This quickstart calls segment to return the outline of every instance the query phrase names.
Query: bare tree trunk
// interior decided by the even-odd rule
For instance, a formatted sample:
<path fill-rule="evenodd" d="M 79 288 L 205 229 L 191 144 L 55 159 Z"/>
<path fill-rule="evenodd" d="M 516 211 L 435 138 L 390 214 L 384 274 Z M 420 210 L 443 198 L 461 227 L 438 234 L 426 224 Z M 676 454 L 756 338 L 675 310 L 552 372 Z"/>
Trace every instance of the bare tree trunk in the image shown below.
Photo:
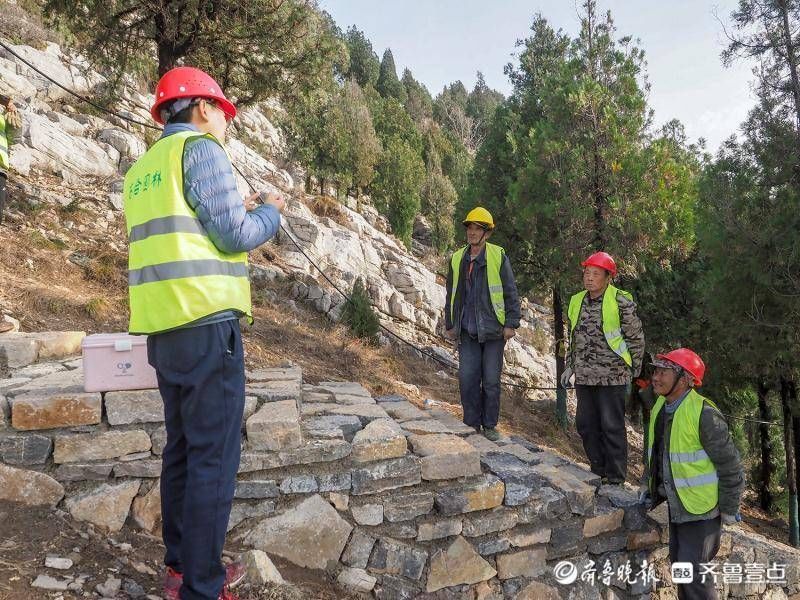
<path fill-rule="evenodd" d="M 769 488 L 771 483 L 772 467 L 771 454 L 772 456 L 772 448 L 769 436 L 769 429 L 768 425 L 764 423 L 760 423 L 758 427 L 760 440 L 761 464 L 760 474 L 761 480 L 759 488 L 759 504 L 761 509 L 768 512 L 772 510 L 773 498 Z M 756 387 L 759 409 L 759 419 L 767 422 L 771 420 L 769 409 L 767 402 L 769 389 L 763 378 L 759 378 Z"/>
<path fill-rule="evenodd" d="M 800 416 L 793 415 L 792 419 L 795 461 L 795 482 L 800 481 L 800 461 L 796 460 L 800 453 Z M 800 514 L 798 517 L 798 529 L 800 529 Z M 798 531 L 797 538 L 800 542 L 800 531 Z"/>
<path fill-rule="evenodd" d="M 798 75 L 795 44 L 792 38 L 792 31 L 789 19 L 788 9 L 786 0 L 778 0 L 777 4 L 780 9 L 783 22 L 782 33 L 786 55 L 792 83 L 792 89 L 795 107 L 796 119 L 796 131 L 800 133 L 800 79 Z"/>
<path fill-rule="evenodd" d="M 598 149 L 595 141 L 593 168 L 593 183 L 595 234 L 595 248 L 592 250 L 605 250 L 606 242 L 604 234 L 605 229 L 604 224 L 604 199 L 601 187 L 600 176 L 601 163 Z M 595 139 L 597 135 L 597 127 L 595 122 Z"/>
<path fill-rule="evenodd" d="M 593 136 L 591 185 L 594 210 L 594 250 L 605 250 L 606 242 L 604 235 L 605 200 L 602 188 L 601 177 L 602 164 L 598 141 L 599 136 L 598 107 L 593 107 L 591 117 Z M 587 29 L 587 59 L 590 78 L 595 81 L 599 81 L 599 77 L 594 48 L 594 36 L 596 24 L 596 0 L 587 0 L 584 5 L 586 11 Z"/>
<path fill-rule="evenodd" d="M 557 284 L 553 288 L 552 300 L 554 336 L 555 342 L 554 347 L 556 366 L 556 417 L 557 421 L 562 428 L 566 428 L 568 422 L 567 415 L 567 391 L 560 384 L 561 377 L 565 369 L 565 338 L 563 308 L 560 290 Z"/>
<path fill-rule="evenodd" d="M 798 524 L 797 474 L 795 460 L 795 445 L 793 439 L 793 433 L 792 414 L 790 400 L 791 393 L 790 388 L 791 383 L 781 376 L 780 385 L 780 391 L 783 413 L 784 442 L 786 451 L 786 485 L 789 502 L 789 544 L 795 547 L 800 546 L 800 528 Z"/>
<path fill-rule="evenodd" d="M 173 60 L 171 54 L 172 44 L 165 39 L 166 26 L 166 17 L 164 13 L 157 11 L 154 15 L 154 21 L 156 32 L 156 41 L 158 60 L 158 78 L 162 77 L 171 67 Z"/>
<path fill-rule="evenodd" d="M 788 381 L 789 403 L 792 410 L 793 438 L 794 444 L 795 466 L 795 483 L 800 482 L 800 461 L 797 460 L 800 455 L 800 404 L 798 404 L 797 386 L 794 380 Z M 799 543 L 800 541 L 800 515 L 798 515 L 798 530 L 797 537 Z M 800 499 L 797 503 L 800 504 Z"/>

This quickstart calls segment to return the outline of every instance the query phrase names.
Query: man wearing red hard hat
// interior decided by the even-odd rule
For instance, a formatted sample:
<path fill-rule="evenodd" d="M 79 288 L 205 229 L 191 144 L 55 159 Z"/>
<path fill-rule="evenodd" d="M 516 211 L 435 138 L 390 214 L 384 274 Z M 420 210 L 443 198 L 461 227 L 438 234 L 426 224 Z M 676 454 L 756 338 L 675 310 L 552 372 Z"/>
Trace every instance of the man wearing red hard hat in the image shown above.
<path fill-rule="evenodd" d="M 157 84 L 151 116 L 165 128 L 160 139 L 127 171 L 124 184 L 124 205 L 129 243 L 129 269 L 130 333 L 148 335 L 148 360 L 156 370 L 164 408 L 167 439 L 162 455 L 161 493 L 162 526 L 167 572 L 162 595 L 169 600 L 235 600 L 228 588 L 242 579 L 245 570 L 236 563 L 226 569 L 221 560 L 239 463 L 245 382 L 243 348 L 238 318 L 252 316 L 247 252 L 271 239 L 279 230 L 283 199 L 276 195 L 269 196 L 263 206 L 255 207 L 255 195 L 245 200 L 239 195 L 231 163 L 223 146 L 228 123 L 236 116 L 236 109 L 213 78 L 196 68 L 180 67 L 167 72 Z"/>
<path fill-rule="evenodd" d="M 679 599 L 684 600 L 717 599 L 713 576 L 702 577 L 700 563 L 710 563 L 719 551 L 722 524 L 732 524 L 739 520 L 739 506 L 744 484 L 744 476 L 738 452 L 729 433 L 726 421 L 714 403 L 697 393 L 694 388 L 701 385 L 705 374 L 705 365 L 699 356 L 690 349 L 680 348 L 657 356 L 653 363 L 654 369 L 652 384 L 658 398 L 651 412 L 648 430 L 645 471 L 639 501 L 649 509 L 667 500 L 670 520 L 669 549 L 671 561 L 693 563 L 693 582 L 677 585 Z"/>
<path fill-rule="evenodd" d="M 570 342 L 566 368 L 561 378 L 561 384 L 568 388 L 574 375 L 577 399 L 576 428 L 581 437 L 592 472 L 602 477 L 603 483 L 620 484 L 624 482 L 627 474 L 627 439 L 625 425 L 625 401 L 633 374 L 639 374 L 644 354 L 645 344 L 643 329 L 631 294 L 615 287 L 611 282 L 617 273 L 617 267 L 612 257 L 604 252 L 596 252 L 582 262 L 584 290 L 570 297 L 568 312 Z"/>

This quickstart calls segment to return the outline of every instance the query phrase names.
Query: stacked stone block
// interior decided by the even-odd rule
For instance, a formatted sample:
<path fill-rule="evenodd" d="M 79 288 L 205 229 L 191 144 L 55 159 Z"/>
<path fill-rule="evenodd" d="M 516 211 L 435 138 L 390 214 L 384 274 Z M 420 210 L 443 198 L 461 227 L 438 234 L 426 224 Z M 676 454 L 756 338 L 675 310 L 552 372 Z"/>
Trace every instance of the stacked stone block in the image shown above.
<path fill-rule="evenodd" d="M 523 439 L 503 437 L 498 443 L 489 442 L 443 408 L 421 409 L 399 395 L 374 398 L 361 384 L 346 382 L 303 383 L 299 367 L 281 367 L 248 372 L 242 458 L 229 529 L 238 541 L 307 568 L 328 570 L 342 587 L 381 599 L 426 598 L 673 598 L 666 547 L 668 532 L 665 511 L 644 515 L 632 489 L 600 485 L 600 480 L 586 469 Z M 126 524 L 158 533 L 160 457 L 165 441 L 161 402 L 157 390 L 84 394 L 81 362 L 67 355 L 12 370 L 0 383 L 0 497 L 28 504 L 62 505 L 74 518 L 117 531 Z M 800 553 L 776 543 L 735 532 L 726 534 L 720 560 L 788 563 L 786 582 L 778 586 L 727 585 L 723 596 L 781 598 L 798 591 Z M 594 566 L 600 578 L 612 570 L 615 575 L 598 584 L 580 579 L 566 586 L 556 582 L 556 565 L 568 559 L 580 568 Z M 635 570 L 647 559 L 660 583 L 619 576 L 628 560 Z"/>

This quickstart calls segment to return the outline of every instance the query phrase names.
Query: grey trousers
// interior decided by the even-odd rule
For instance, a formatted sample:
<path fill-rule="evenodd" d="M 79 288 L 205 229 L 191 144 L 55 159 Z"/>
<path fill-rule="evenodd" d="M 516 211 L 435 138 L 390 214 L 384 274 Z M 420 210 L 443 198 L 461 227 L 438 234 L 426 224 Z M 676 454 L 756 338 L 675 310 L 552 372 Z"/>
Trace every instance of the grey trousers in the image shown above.
<path fill-rule="evenodd" d="M 719 516 L 712 519 L 682 523 L 670 523 L 669 536 L 669 553 L 671 562 L 688 562 L 694 565 L 694 580 L 691 584 L 676 584 L 679 600 L 717 600 L 718 596 L 714 584 L 714 576 L 706 576 L 706 582 L 701 581 L 699 564 L 711 562 L 719 551 L 721 538 L 721 520 Z"/>

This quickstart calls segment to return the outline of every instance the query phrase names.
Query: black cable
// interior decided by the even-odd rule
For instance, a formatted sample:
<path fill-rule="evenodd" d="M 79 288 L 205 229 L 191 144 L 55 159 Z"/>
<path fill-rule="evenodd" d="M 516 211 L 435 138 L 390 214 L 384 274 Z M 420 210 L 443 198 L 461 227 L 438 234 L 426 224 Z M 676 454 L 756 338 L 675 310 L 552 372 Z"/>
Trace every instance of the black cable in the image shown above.
<path fill-rule="evenodd" d="M 36 67 L 3 42 L 0 40 L 0 45 L 18 59 L 43 77 L 74 97 L 107 114 L 115 116 L 125 121 L 148 128 L 161 131 L 160 127 L 128 117 L 94 102 L 88 98 L 69 89 Z M 339 288 L 311 258 L 289 232 L 281 223 L 280 228 L 304 257 L 336 291 L 344 297 L 346 301 L 351 301 L 350 297 Z M 426 356 L 451 369 L 457 370 L 457 368 L 437 355 L 429 352 L 402 337 L 381 323 L 378 324 L 381 329 L 401 342 L 406 344 L 422 355 Z M 530 390 L 558 390 L 554 387 L 533 387 L 506 381 L 505 385 Z M 242 177 L 253 192 L 257 191 L 250 181 L 237 165 L 233 165 L 236 170 Z"/>
<path fill-rule="evenodd" d="M 346 301 L 350 302 L 351 298 L 334 283 L 321 268 L 306 252 L 297 241 L 281 223 L 280 228 L 308 262 L 316 269 L 329 285 L 331 285 Z M 386 326 L 379 322 L 378 324 L 381 329 L 401 342 L 406 344 L 422 355 L 432 359 L 442 365 L 457 371 L 457 368 L 439 356 L 424 349 L 405 339 L 390 329 Z M 526 386 L 511 382 L 504 382 L 503 384 L 509 386 L 532 390 L 558 390 L 554 387 L 538 387 Z M 234 167 L 254 193 L 258 191 L 238 166 L 234 165 Z"/>
<path fill-rule="evenodd" d="M 155 130 L 162 129 L 152 124 L 128 117 L 101 105 L 69 89 L 27 61 L 1 40 L 0 45 L 18 59 L 43 77 L 71 95 L 101 111 L 131 123 Z M 379 327 L 394 338 L 412 348 L 417 352 L 452 370 L 457 371 L 457 367 L 437 355 L 426 350 L 407 340 L 379 322 Z M 338 293 L 347 301 L 351 301 L 350 297 L 340 289 L 305 251 L 297 241 L 281 223 L 280 228 L 303 256 Z M 512 382 L 504 382 L 503 385 L 525 390 L 540 391 L 558 391 L 558 387 L 529 386 Z M 722 413 L 726 417 L 745 421 L 773 426 L 782 426 L 782 424 L 735 416 Z M 250 181 L 237 165 L 233 165 L 236 170 L 242 177 L 253 192 L 257 191 Z"/>
<path fill-rule="evenodd" d="M 783 427 L 783 424 L 781 423 L 770 422 L 751 418 L 732 415 L 729 415 L 720 411 L 720 415 L 721 414 L 726 417 L 743 421 L 761 424 L 764 424 L 770 426 L 778 426 Z"/>
<path fill-rule="evenodd" d="M 150 129 L 161 130 L 161 128 L 150 123 L 131 118 L 114 111 L 96 103 L 88 98 L 77 93 L 69 89 L 43 72 L 24 58 L 2 41 L 0 41 L 0 46 L 4 48 L 10 53 L 37 73 L 69 94 L 101 111 L 117 117 L 133 124 L 139 125 Z"/>

